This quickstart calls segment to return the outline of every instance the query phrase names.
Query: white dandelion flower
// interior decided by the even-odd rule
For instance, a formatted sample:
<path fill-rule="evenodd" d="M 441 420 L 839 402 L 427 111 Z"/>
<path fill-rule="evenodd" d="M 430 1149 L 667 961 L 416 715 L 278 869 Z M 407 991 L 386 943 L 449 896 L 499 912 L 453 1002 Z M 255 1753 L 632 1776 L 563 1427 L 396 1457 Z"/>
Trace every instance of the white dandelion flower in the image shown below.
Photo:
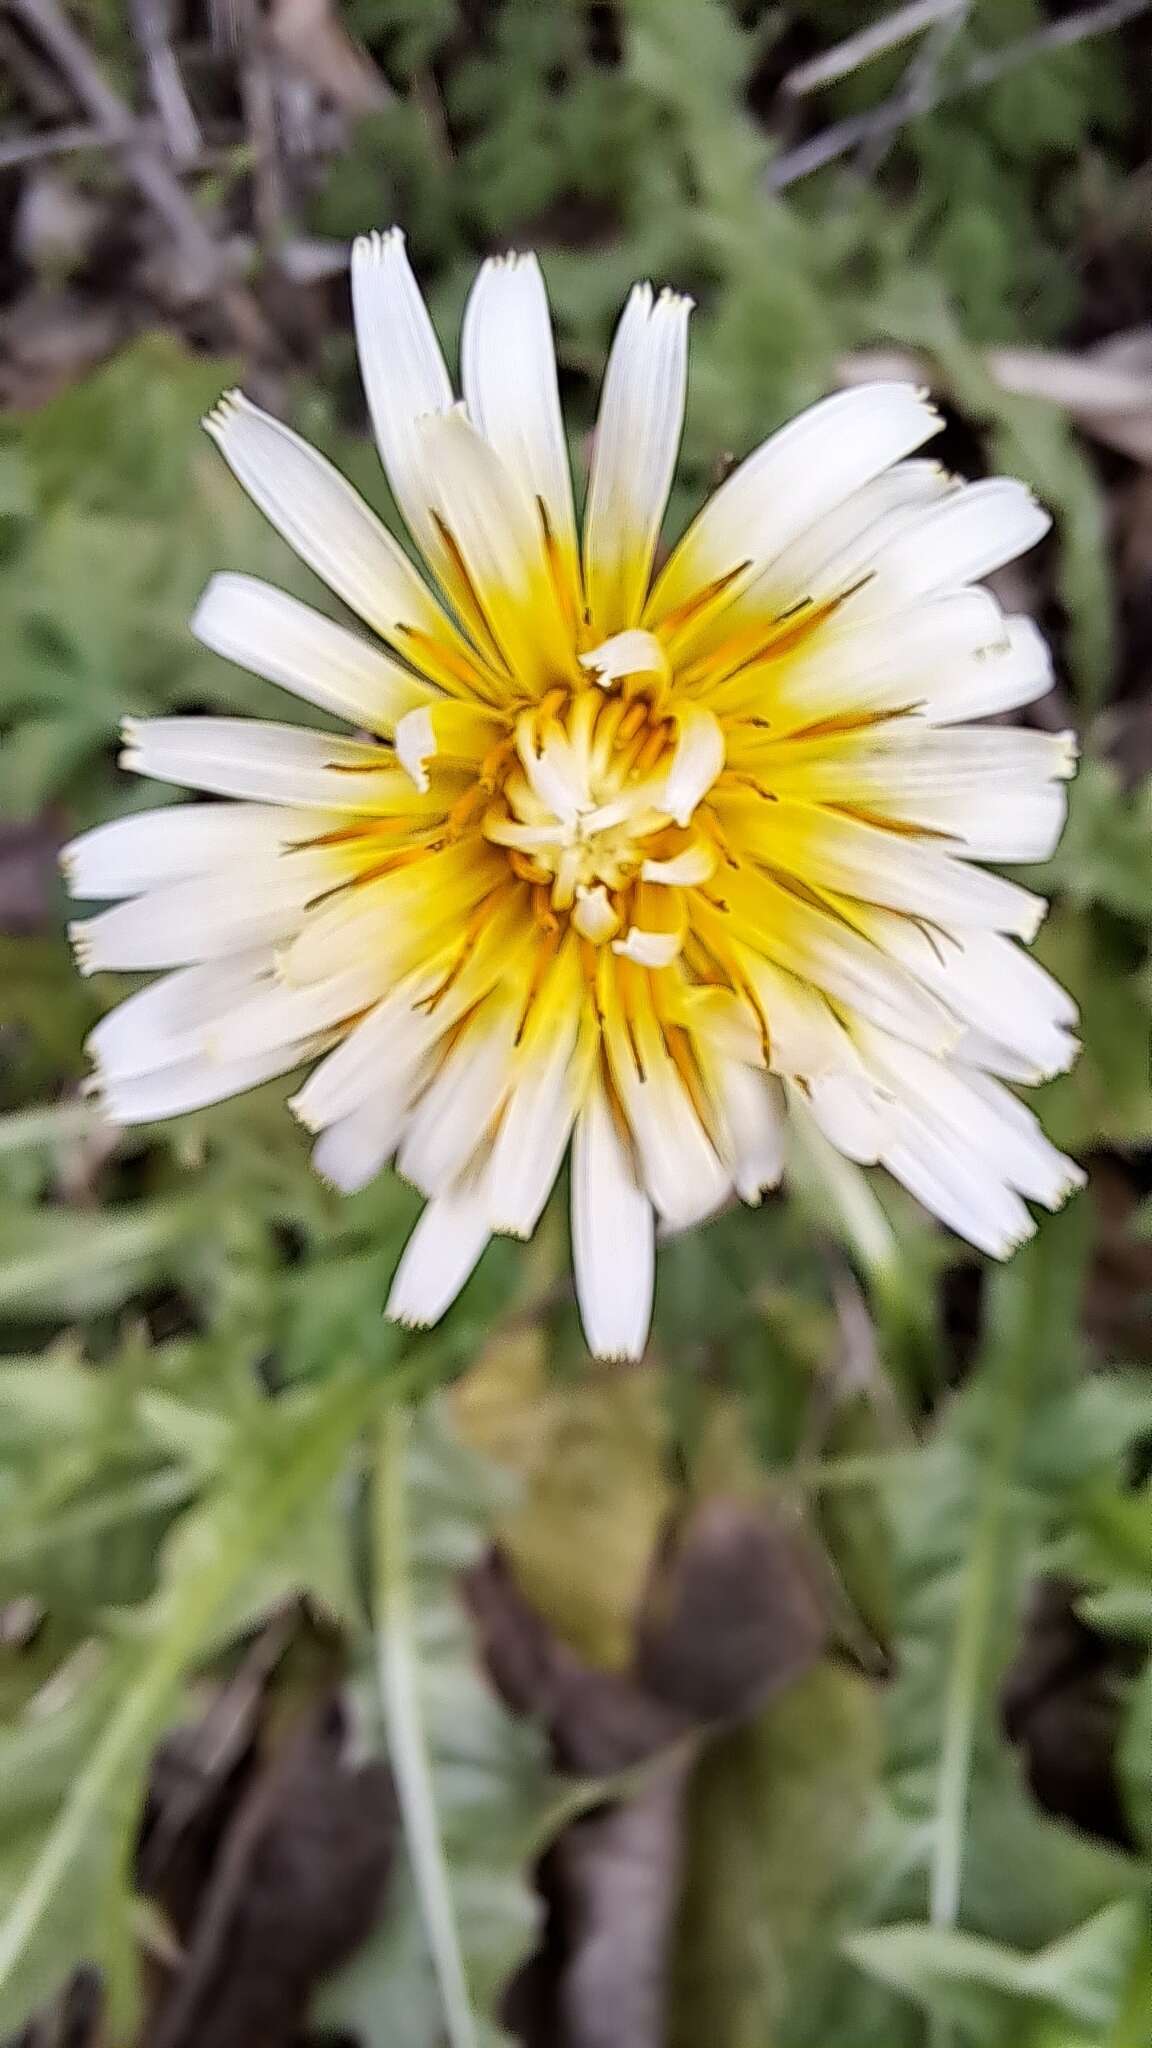
<path fill-rule="evenodd" d="M 684 416 L 689 301 L 640 285 L 629 299 L 609 358 L 581 533 L 574 508 L 544 284 L 532 256 L 486 262 L 467 305 L 459 404 L 397 231 L 357 243 L 351 273 L 361 363 L 379 449 L 427 580 L 343 479 L 296 435 L 235 393 L 206 422 L 224 458 L 270 520 L 376 638 L 335 624 L 261 582 L 225 573 L 209 583 L 193 625 L 208 647 L 359 728 L 368 740 L 229 718 L 160 718 L 127 727 L 125 766 L 224 800 L 134 815 L 85 834 L 65 854 L 74 894 L 119 901 L 76 931 L 83 968 L 172 970 L 105 1018 L 90 1040 L 108 1116 L 124 1124 L 197 1108 L 315 1060 L 292 1105 L 316 1138 L 316 1166 L 341 1189 L 359 1188 L 391 1160 L 428 1200 L 394 1281 L 390 1313 L 415 1325 L 441 1315 L 495 1231 L 529 1236 L 571 1146 L 574 1272 L 586 1333 L 598 1355 L 637 1356 L 649 1326 L 656 1225 L 676 1230 L 778 1181 L 794 1101 L 849 1159 L 882 1164 L 956 1232 L 1003 1257 L 1034 1229 L 1027 1201 L 1056 1207 L 1081 1177 L 1003 1082 L 1037 1082 L 1074 1058 L 1074 1005 L 1017 942 L 1033 938 L 1044 903 L 976 862 L 1037 862 L 1057 843 L 1072 737 L 972 723 L 1040 696 L 1051 680 L 1045 644 L 1027 619 L 1007 619 L 976 581 L 1039 540 L 1049 522 L 1021 484 L 1001 478 L 965 486 L 914 454 L 940 425 L 923 393 L 896 383 L 857 388 L 821 402 L 762 444 L 718 490 L 657 574 L 653 567 Z"/>

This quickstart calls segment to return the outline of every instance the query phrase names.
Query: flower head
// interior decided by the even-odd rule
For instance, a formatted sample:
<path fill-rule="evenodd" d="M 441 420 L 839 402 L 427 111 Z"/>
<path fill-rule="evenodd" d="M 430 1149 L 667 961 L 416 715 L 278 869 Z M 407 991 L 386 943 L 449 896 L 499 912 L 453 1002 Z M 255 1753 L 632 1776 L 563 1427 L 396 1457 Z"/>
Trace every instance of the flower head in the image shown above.
<path fill-rule="evenodd" d="M 389 1311 L 412 1324 L 436 1320 L 494 1232 L 532 1233 L 570 1145 L 576 1283 L 589 1345 L 604 1356 L 638 1354 L 649 1327 L 655 1222 L 676 1230 L 779 1180 L 789 1115 L 810 1119 L 851 1160 L 882 1163 L 935 1213 L 985 1251 L 1003 1257 L 1033 1229 L 1024 1197 L 1054 1207 L 1080 1178 L 1002 1081 L 1034 1082 L 1071 1062 L 1074 1006 L 1015 942 L 1033 937 L 1044 905 L 1025 889 L 973 864 L 1044 859 L 1061 831 L 1072 738 L 973 724 L 1046 691 L 1049 656 L 1029 621 L 1006 618 L 977 580 L 1039 539 L 1048 521 L 1018 482 L 960 483 L 914 453 L 940 424 L 921 392 L 881 383 L 828 398 L 761 445 L 723 484 L 658 571 L 655 559 L 684 413 L 689 301 L 639 285 L 628 299 L 607 368 L 581 531 L 574 506 L 544 286 L 531 256 L 485 263 L 464 316 L 460 405 L 396 231 L 355 245 L 352 278 L 360 360 L 380 454 L 427 579 L 328 462 L 237 393 L 205 422 L 226 461 L 265 514 L 376 638 L 372 641 L 247 576 L 217 575 L 193 620 L 206 645 L 360 729 L 356 737 L 220 717 L 129 721 L 124 766 L 223 799 L 129 816 L 83 836 L 65 854 L 74 893 L 123 900 L 75 929 L 84 968 L 174 969 L 105 1017 L 90 1039 L 108 1115 L 124 1123 L 188 1111 L 314 1061 L 293 1103 L 330 1181 L 356 1189 L 392 1160 L 428 1200 L 396 1275 Z"/>

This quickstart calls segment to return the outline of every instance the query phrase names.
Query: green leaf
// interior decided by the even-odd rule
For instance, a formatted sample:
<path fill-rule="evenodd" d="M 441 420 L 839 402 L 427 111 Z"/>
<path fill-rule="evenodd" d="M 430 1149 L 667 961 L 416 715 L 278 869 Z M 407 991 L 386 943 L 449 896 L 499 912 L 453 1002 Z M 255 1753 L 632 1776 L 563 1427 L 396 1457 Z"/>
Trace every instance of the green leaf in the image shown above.
<path fill-rule="evenodd" d="M 90 1213 L 49 1208 L 9 1214 L 5 1227 L 5 1247 L 0 1262 L 0 1308 L 6 1315 L 37 1318 L 43 1316 L 82 1317 L 113 1309 L 150 1284 L 162 1273 L 175 1250 L 187 1239 L 198 1212 L 188 1200 L 173 1199 Z"/>
<path fill-rule="evenodd" d="M 1081 1379 L 1077 1328 L 1088 1210 L 1074 1205 L 1054 1221 L 990 1284 L 984 1346 L 965 1389 L 938 1421 L 914 1468 L 900 1460 L 886 1489 L 895 1549 L 895 1680 L 888 1699 L 889 1748 L 883 1779 L 890 1805 L 878 1801 L 855 1881 L 855 1925 L 913 1924 L 925 1937 L 952 1930 L 1026 1951 L 1052 1941 L 1140 1886 L 1138 1866 L 1045 1817 L 1036 1807 L 1000 1731 L 997 1697 L 1018 1634 L 1027 1587 L 1044 1554 L 1048 1536 L 1116 1455 L 1115 1417 L 1105 1426 Z M 850 2048 L 886 2048 L 902 2041 L 900 2009 L 880 1988 L 893 1980 L 882 1969 L 873 1988 L 833 1966 L 795 2041 L 812 2048 L 843 2038 Z M 855 1940 L 850 1953 L 859 1966 L 873 1955 Z M 991 1996 L 986 1985 L 975 1999 L 982 2012 Z"/>
<path fill-rule="evenodd" d="M 0 1117 L 0 1153 L 4 1153 L 43 1146 L 54 1146 L 67 1139 L 107 1133 L 107 1122 L 94 1106 L 80 1101 L 32 1107 Z"/>
<path fill-rule="evenodd" d="M 435 1366 L 437 1355 L 429 1347 L 420 1362 L 382 1378 L 379 1360 L 336 1375 L 322 1393 L 285 1402 L 266 1435 L 263 1458 L 239 1457 L 204 1501 L 179 1524 L 166 1550 L 160 1590 L 112 1661 L 107 1686 L 62 1708 L 66 1720 L 30 1722 L 9 1734 L 2 1796 L 27 1803 L 29 1784 L 36 1794 L 31 1822 L 14 1842 L 6 1832 L 0 1872 L 0 2027 L 15 2030 L 79 1960 L 95 1961 L 106 1973 L 114 2027 L 125 2025 L 135 1992 L 129 1893 L 130 1853 L 150 1752 L 175 1708 L 183 1681 L 222 1631 L 252 1609 L 252 1586 L 319 1491 L 331 1483 L 359 1429 L 380 1403 L 401 1398 Z"/>
<path fill-rule="evenodd" d="M 851 1936 L 845 1945 L 849 1954 L 864 1968 L 924 2005 L 935 2018 L 958 2025 L 967 2042 L 1001 2048 L 1021 2038 L 1021 2004 L 1033 2005 L 1093 2028 L 1108 2029 L 1117 2016 L 1143 1932 L 1146 1909 L 1140 1901 L 1131 1901 L 1106 1907 L 1081 1927 L 1032 1956 L 954 1929 L 896 1926 Z"/>
<path fill-rule="evenodd" d="M 1097 912 L 1060 905 L 1042 928 L 1035 950 L 1038 958 L 1072 995 L 1080 1010 L 1080 1034 L 1084 1049 L 1072 1070 L 1045 1085 L 1034 1099 L 1038 1114 L 1055 1141 L 1078 1152 L 1105 1141 L 1123 1148 L 1152 1139 L 1152 1020 L 1147 971 L 1137 972 L 1143 954 L 1138 938 L 1127 928 Z"/>
<path fill-rule="evenodd" d="M 690 1787 L 682 1901 L 671 1972 L 669 2048 L 774 2048 L 788 2013 L 807 2002 L 811 1982 L 826 1970 L 837 1930 L 829 1915 L 850 1866 L 880 1756 L 879 1708 L 871 1684 L 849 1671 L 827 1662 L 781 1694 L 753 1723 L 715 1740 L 698 1766 Z"/>
<path fill-rule="evenodd" d="M 542 1734 L 504 1710 L 478 1667 L 478 1652 L 462 1602 L 461 1574 L 478 1559 L 491 1532 L 495 1508 L 507 1504 L 507 1484 L 450 1432 L 444 1417 L 429 1410 L 414 1418 L 396 1409 L 383 1418 L 375 1478 L 377 1658 L 384 1740 L 398 1792 L 407 1846 L 407 1867 L 392 1884 L 383 1926 L 350 1968 L 327 1988 L 317 2009 L 320 2022 L 353 2030 L 371 2048 L 435 2048 L 445 2035 L 455 2048 L 504 2040 L 495 2020 L 499 1996 L 538 1933 L 540 1908 L 530 1880 L 533 1861 L 569 1809 L 571 1792 L 551 1778 Z"/>
<path fill-rule="evenodd" d="M 1118 915 L 1145 925 L 1152 923 L 1152 779 L 1125 790 L 1116 768 L 1108 761 L 1091 756 L 1083 760 L 1070 790 L 1067 826 L 1052 860 L 1039 873 L 1046 888 L 1057 888 L 1069 902 L 1082 907 L 1096 902 Z"/>
<path fill-rule="evenodd" d="M 1152 1661 L 1148 1662 L 1128 1698 L 1117 1758 L 1117 1767 L 1130 1821 L 1146 1856 L 1152 1859 Z"/>

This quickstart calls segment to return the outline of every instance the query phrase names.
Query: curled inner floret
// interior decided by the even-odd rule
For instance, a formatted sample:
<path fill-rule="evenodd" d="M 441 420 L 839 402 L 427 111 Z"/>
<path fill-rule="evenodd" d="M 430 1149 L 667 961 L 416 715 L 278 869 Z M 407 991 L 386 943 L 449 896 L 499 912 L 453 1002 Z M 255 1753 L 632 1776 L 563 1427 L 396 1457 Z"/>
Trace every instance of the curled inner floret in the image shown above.
<path fill-rule="evenodd" d="M 481 822 L 485 838 L 506 850 L 511 872 L 545 894 L 551 910 L 593 946 L 607 943 L 653 966 L 668 964 L 679 949 L 679 937 L 672 929 L 646 933 L 636 920 L 638 883 L 668 885 L 705 879 L 715 864 L 714 850 L 691 823 L 697 792 L 679 787 L 680 728 L 666 708 L 664 691 L 640 678 L 628 678 L 632 687 L 556 689 L 516 718 L 511 756 Z"/>

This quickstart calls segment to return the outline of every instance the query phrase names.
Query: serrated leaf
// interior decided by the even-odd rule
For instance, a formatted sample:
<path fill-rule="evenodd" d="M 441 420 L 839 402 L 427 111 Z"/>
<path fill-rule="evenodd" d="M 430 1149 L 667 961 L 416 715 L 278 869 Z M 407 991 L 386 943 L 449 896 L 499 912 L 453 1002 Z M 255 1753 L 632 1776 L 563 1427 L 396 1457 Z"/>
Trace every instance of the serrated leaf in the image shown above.
<path fill-rule="evenodd" d="M 1059 904 L 1042 929 L 1035 950 L 1038 958 L 1072 995 L 1080 1010 L 1079 1034 L 1084 1049 L 1071 1071 L 1046 1084 L 1035 1096 L 1036 1110 L 1055 1142 L 1078 1152 L 1105 1141 L 1123 1147 L 1152 1139 L 1152 1013 L 1146 972 L 1139 972 L 1140 949 L 1129 932 L 1097 913 Z"/>
<path fill-rule="evenodd" d="M 9 1316 L 38 1318 L 42 1316 L 81 1317 L 114 1308 L 154 1281 L 189 1234 L 197 1213 L 188 1201 L 172 1200 L 130 1205 L 95 1213 L 46 1208 L 8 1214 L 4 1221 L 3 1253 L 0 1257 L 0 1310 Z"/>
<path fill-rule="evenodd" d="M 1152 781 L 1146 780 L 1126 790 L 1115 767 L 1104 759 L 1089 757 L 1082 761 L 1069 791 L 1069 810 L 1065 831 L 1051 862 L 1037 872 L 1046 888 L 1059 890 L 1069 902 L 1080 906 L 1095 903 L 1145 926 L 1152 922 Z"/>
<path fill-rule="evenodd" d="M 939 1422 L 914 1471 L 902 1460 L 887 1492 L 895 1547 L 895 1680 L 888 1703 L 889 1750 L 884 1777 L 892 1807 L 878 1806 L 870 1835 L 864 1838 L 855 1910 L 867 1923 L 903 1923 L 925 1937 L 951 1930 L 1026 1952 L 1056 1938 L 1139 1889 L 1139 1867 L 1041 1814 L 1000 1731 L 996 1696 L 1017 1636 L 1029 1577 L 1039 1566 L 1049 1531 L 1112 1455 L 1116 1437 L 1098 1425 L 1084 1429 L 1077 1324 L 1087 1211 L 1071 1209 L 1042 1230 L 990 1288 L 984 1348 L 966 1387 Z M 903 2041 L 900 2008 L 877 1986 L 862 1994 L 859 1978 L 832 1968 L 795 2038 L 798 2048 L 824 2048 L 843 2039 L 847 2048 L 884 2048 Z M 1002 1994 L 964 1982 L 960 1994 L 968 2024 L 984 2025 L 1002 2011 Z M 855 1936 L 851 1952 L 857 1962 L 870 1953 Z"/>
<path fill-rule="evenodd" d="M 895 1926 L 849 1937 L 846 1950 L 862 1967 L 923 2004 L 934 2017 L 957 2024 L 965 2041 L 986 2048 L 1004 2048 L 1021 2037 L 1022 2006 L 1036 2006 L 1092 2028 L 1109 2029 L 1117 2015 L 1144 1929 L 1145 1909 L 1139 1901 L 1107 1906 L 1081 1927 L 1032 1956 L 955 1929 Z"/>
<path fill-rule="evenodd" d="M 385 1377 L 378 1361 L 336 1375 L 322 1392 L 285 1403 L 267 1437 L 264 1461 L 241 1458 L 179 1526 L 166 1548 L 161 1587 L 114 1655 L 114 1679 L 93 1723 L 85 1720 L 86 1704 L 76 1707 L 69 1723 L 21 1728 L 9 1740 L 71 1758 L 3 1866 L 0 1902 L 0 2028 L 16 2029 L 76 1963 L 87 1958 L 105 1970 L 114 2027 L 123 2026 L 135 1998 L 127 1868 L 150 1752 L 173 1710 L 183 1680 L 220 1634 L 252 1611 L 253 1585 L 288 1537 L 297 1518 L 334 1478 L 358 1429 L 381 1402 L 397 1398 L 437 1363 L 430 1349 L 421 1364 Z M 5 1776 L 0 1811 L 24 1775 L 18 1770 Z"/>

